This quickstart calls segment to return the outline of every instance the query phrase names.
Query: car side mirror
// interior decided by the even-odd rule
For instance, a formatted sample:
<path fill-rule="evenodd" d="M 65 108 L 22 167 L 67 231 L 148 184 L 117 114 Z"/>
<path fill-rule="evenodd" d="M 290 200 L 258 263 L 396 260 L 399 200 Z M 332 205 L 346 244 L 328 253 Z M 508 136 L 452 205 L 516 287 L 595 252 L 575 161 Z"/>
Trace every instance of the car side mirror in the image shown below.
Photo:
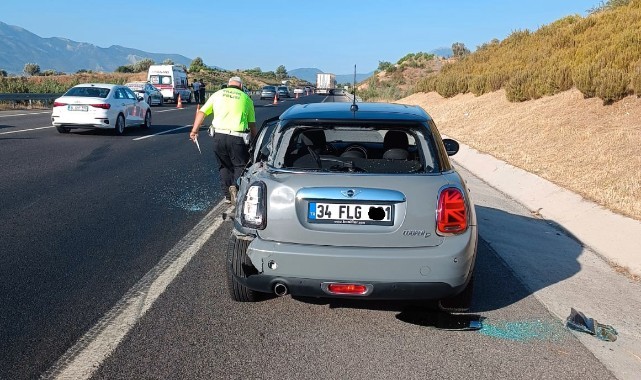
<path fill-rule="evenodd" d="M 459 144 L 456 140 L 445 138 L 447 139 L 443 139 L 443 143 L 445 147 L 446 152 L 448 156 L 452 156 L 456 154 L 459 150 Z"/>

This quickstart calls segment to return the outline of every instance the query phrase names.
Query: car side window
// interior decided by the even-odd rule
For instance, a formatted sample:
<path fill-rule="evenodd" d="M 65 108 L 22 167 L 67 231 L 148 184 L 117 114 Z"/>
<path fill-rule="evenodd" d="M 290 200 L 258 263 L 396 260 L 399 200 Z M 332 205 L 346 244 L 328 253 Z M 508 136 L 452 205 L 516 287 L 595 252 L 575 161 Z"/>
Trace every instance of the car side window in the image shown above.
<path fill-rule="evenodd" d="M 132 100 L 137 100 L 137 98 L 135 94 L 128 88 L 123 88 L 125 98 Z"/>

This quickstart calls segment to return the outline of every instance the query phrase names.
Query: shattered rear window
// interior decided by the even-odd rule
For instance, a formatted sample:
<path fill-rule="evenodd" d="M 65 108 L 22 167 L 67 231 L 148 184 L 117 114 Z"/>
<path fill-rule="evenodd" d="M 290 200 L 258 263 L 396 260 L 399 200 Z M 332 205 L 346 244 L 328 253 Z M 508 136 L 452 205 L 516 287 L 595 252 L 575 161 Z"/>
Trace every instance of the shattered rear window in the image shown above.
<path fill-rule="evenodd" d="M 281 139 L 276 156 L 275 167 L 300 171 L 343 172 L 386 174 L 430 173 L 435 171 L 437 166 L 432 139 L 422 135 L 423 127 L 412 128 L 405 125 L 362 125 L 352 126 L 330 125 L 301 125 L 287 128 Z"/>

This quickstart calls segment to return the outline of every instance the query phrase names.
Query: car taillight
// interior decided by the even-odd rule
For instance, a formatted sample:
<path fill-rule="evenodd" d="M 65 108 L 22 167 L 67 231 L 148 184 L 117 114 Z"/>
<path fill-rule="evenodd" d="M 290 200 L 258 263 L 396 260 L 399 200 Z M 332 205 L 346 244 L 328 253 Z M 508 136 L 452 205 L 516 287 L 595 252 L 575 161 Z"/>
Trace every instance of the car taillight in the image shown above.
<path fill-rule="evenodd" d="M 468 217 L 465 199 L 461 190 L 457 188 L 444 188 L 439 195 L 437 213 L 437 232 L 440 234 L 456 234 L 464 232 L 467 228 L 467 221 Z"/>
<path fill-rule="evenodd" d="M 64 103 L 55 101 L 54 100 L 53 107 L 66 106 L 67 104 L 68 103 Z"/>
<path fill-rule="evenodd" d="M 112 104 L 106 103 L 101 103 L 99 104 L 91 104 L 92 107 L 97 108 L 106 109 L 110 109 L 111 105 Z"/>
<path fill-rule="evenodd" d="M 245 227 L 259 229 L 264 229 L 266 226 L 266 214 L 267 210 L 266 205 L 266 185 L 262 182 L 257 182 L 251 185 L 250 185 L 245 195 L 242 200 L 242 204 L 240 210 L 241 224 Z"/>

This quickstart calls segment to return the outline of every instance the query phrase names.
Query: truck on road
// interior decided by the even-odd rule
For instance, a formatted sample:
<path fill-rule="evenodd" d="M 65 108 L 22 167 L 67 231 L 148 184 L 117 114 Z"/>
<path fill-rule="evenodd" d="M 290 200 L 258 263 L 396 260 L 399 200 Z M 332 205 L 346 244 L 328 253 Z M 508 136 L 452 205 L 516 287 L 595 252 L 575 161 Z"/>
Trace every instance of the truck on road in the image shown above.
<path fill-rule="evenodd" d="M 335 75 L 330 73 L 317 73 L 316 84 L 316 94 L 333 94 L 336 87 L 336 82 Z"/>

